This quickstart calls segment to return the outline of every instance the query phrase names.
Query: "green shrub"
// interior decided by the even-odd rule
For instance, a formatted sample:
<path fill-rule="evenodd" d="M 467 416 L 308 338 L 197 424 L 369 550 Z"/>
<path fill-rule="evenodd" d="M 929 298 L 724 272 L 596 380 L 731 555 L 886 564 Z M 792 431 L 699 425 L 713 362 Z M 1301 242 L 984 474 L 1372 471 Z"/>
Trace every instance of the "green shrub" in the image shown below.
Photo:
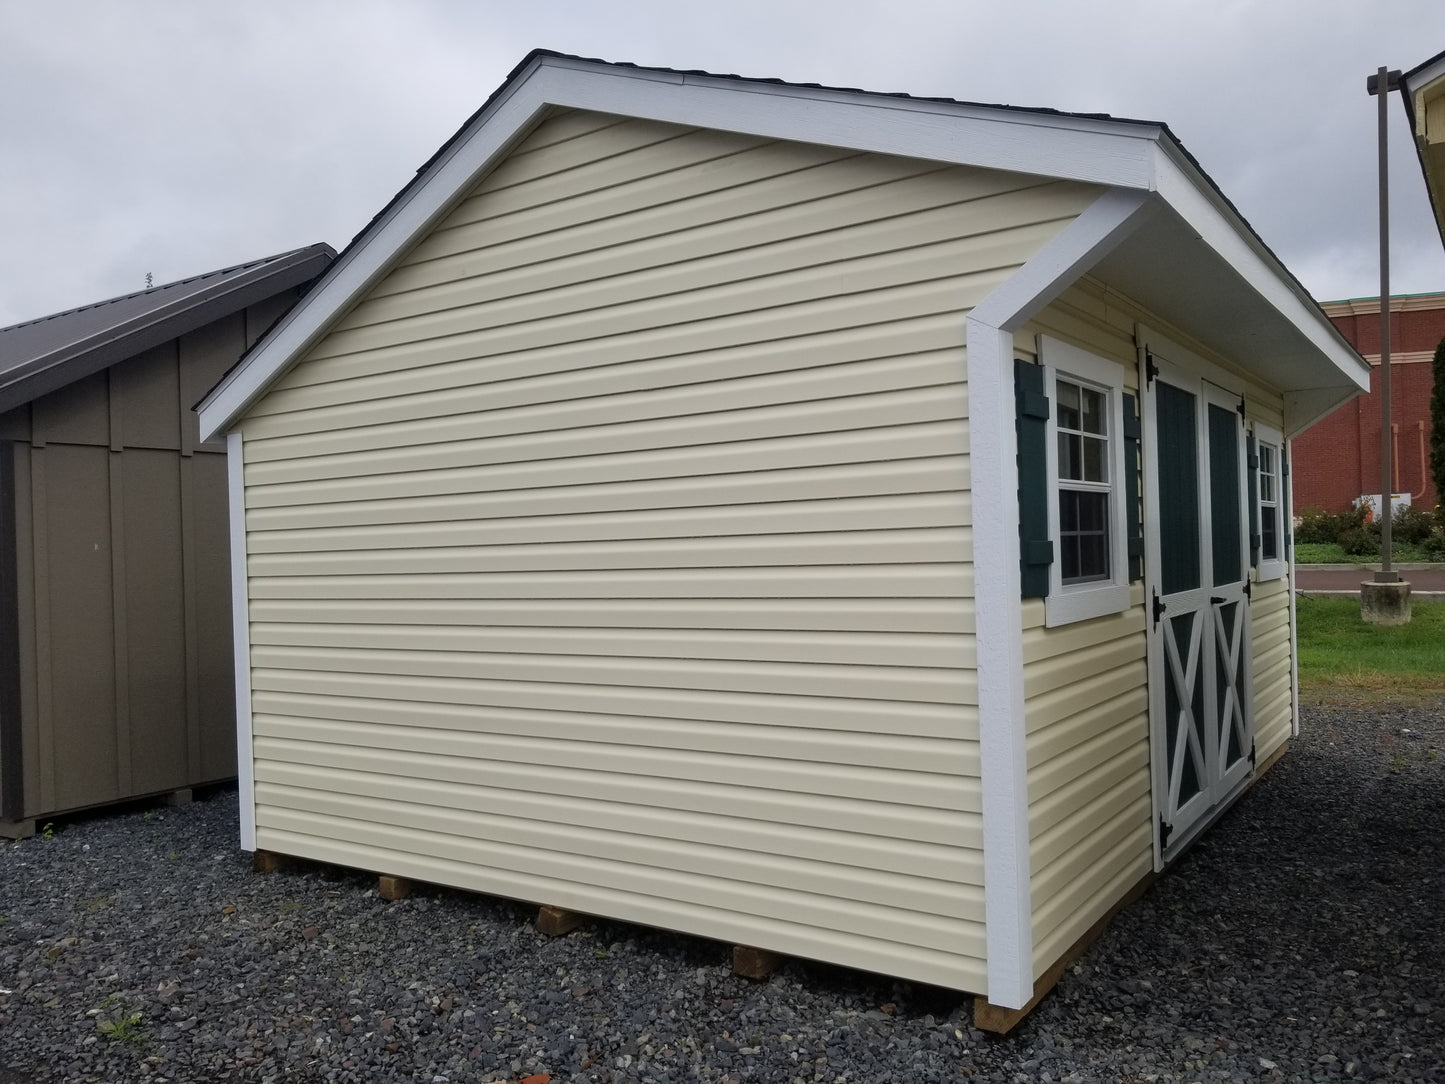
<path fill-rule="evenodd" d="M 1355 556 L 1371 556 L 1380 554 L 1381 550 L 1380 540 L 1378 533 L 1370 531 L 1364 524 L 1346 529 L 1341 532 L 1337 540 L 1346 555 Z"/>
<path fill-rule="evenodd" d="M 1428 534 L 1419 544 L 1422 551 L 1431 561 L 1445 561 L 1445 523 L 1433 527 Z"/>
<path fill-rule="evenodd" d="M 1392 541 L 1416 545 L 1422 544 L 1430 535 L 1434 526 L 1434 517 L 1429 510 L 1421 506 L 1410 505 L 1402 508 L 1394 513 L 1391 525 Z"/>
<path fill-rule="evenodd" d="M 1299 525 L 1295 532 L 1295 541 L 1300 542 L 1321 543 L 1325 544 L 1338 543 L 1343 545 L 1342 536 L 1349 531 L 1365 530 L 1366 509 L 1362 507 L 1337 513 L 1327 512 L 1317 507 L 1306 508 L 1301 515 Z"/>

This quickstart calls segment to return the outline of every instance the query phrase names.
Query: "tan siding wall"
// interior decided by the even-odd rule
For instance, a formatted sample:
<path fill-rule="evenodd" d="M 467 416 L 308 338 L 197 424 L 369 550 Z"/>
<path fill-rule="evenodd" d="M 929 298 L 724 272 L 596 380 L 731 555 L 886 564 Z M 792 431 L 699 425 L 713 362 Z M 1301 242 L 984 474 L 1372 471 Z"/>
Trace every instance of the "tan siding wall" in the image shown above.
<path fill-rule="evenodd" d="M 675 928 L 980 991 L 985 971 L 963 314 L 1093 198 L 1083 187 L 571 112 L 546 121 L 272 390 L 243 421 L 259 846 Z"/>
<path fill-rule="evenodd" d="M 1255 584 L 1251 612 L 1252 651 L 1254 667 L 1253 682 L 1253 705 L 1256 723 L 1256 755 L 1261 764 L 1291 738 L 1293 721 L 1293 691 L 1291 683 L 1290 646 L 1290 617 L 1292 605 L 1287 577 Z"/>

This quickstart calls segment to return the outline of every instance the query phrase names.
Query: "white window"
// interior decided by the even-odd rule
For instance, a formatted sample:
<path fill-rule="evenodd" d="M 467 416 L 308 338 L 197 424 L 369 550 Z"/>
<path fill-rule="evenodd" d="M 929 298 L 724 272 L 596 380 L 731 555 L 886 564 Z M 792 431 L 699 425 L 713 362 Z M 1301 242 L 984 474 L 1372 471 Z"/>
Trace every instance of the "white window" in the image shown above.
<path fill-rule="evenodd" d="M 1054 626 L 1122 611 L 1129 605 L 1123 418 L 1124 366 L 1050 337 L 1041 337 L 1039 350 L 1051 405 L 1047 449 L 1050 537 L 1056 545 L 1049 592 L 1045 602 L 1047 625 Z"/>
<path fill-rule="evenodd" d="M 1257 578 L 1261 581 L 1280 578 L 1284 575 L 1287 560 L 1284 516 L 1287 510 L 1283 464 L 1283 438 L 1279 431 L 1257 422 L 1254 427 L 1257 462 L 1256 473 L 1257 513 L 1259 533 L 1259 547 Z"/>

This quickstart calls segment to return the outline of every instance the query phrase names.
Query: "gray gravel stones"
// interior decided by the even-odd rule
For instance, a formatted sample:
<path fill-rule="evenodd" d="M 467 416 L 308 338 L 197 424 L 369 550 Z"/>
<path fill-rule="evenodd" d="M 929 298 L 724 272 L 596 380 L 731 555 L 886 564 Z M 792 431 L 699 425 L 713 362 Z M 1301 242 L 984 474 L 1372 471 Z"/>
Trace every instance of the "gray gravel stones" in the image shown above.
<path fill-rule="evenodd" d="M 215 1082 L 313 1081 L 466 1084 L 549 1073 L 552 1081 L 783 1082 L 1362 1080 L 1445 1081 L 1445 714 L 1434 704 L 1309 708 L 1297 747 L 1140 901 L 1126 911 L 1013 1036 L 999 1040 L 971 1029 L 968 1001 L 957 994 L 797 960 L 760 985 L 731 976 L 729 946 L 616 923 L 594 922 L 559 940 L 535 932 L 535 908 L 428 887 L 386 904 L 370 875 L 311 867 L 260 877 L 236 846 L 236 795 L 223 793 L 188 807 L 112 812 L 56 825 L 52 833 L 0 849 L 0 1081 Z"/>

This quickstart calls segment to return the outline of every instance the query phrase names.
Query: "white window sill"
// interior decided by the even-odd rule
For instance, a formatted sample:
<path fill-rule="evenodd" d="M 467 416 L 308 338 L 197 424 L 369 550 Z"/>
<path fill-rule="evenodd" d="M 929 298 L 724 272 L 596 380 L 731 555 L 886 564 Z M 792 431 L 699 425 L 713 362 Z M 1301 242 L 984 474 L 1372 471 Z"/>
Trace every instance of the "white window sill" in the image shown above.
<path fill-rule="evenodd" d="M 1122 612 L 1129 607 L 1130 587 L 1126 584 L 1104 583 L 1095 585 L 1055 588 L 1045 599 L 1045 627 L 1054 627 Z"/>

